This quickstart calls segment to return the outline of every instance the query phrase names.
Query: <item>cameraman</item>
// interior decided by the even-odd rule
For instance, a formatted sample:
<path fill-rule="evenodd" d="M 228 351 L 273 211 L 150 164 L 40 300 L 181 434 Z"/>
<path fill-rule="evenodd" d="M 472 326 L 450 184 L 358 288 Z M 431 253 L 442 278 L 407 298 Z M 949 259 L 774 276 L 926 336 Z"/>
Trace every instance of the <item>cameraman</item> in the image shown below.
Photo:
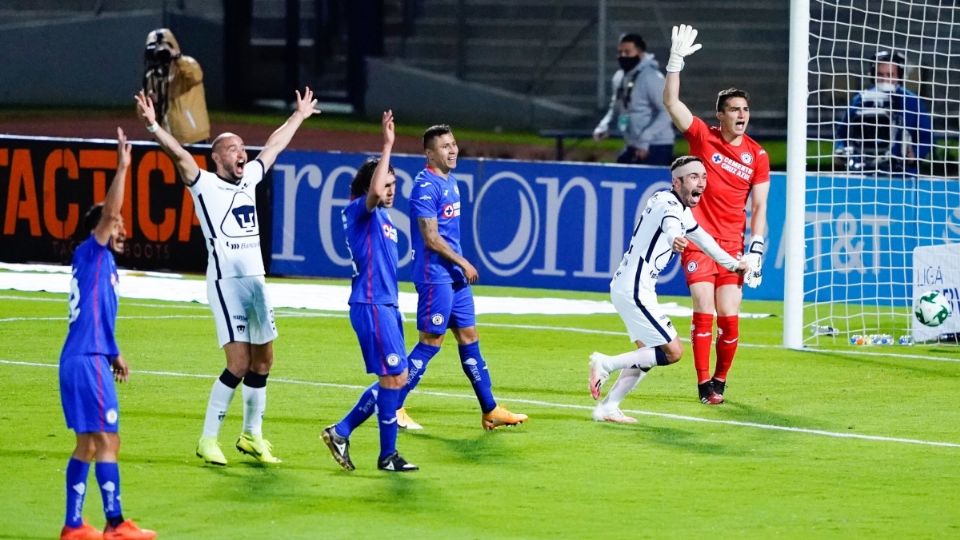
<path fill-rule="evenodd" d="M 155 103 L 158 122 L 182 144 L 206 142 L 211 134 L 203 84 L 203 73 L 199 64 L 194 58 L 183 55 L 175 37 L 168 28 L 159 28 L 148 33 L 144 54 L 145 68 L 143 80 L 143 90 Z"/>
<path fill-rule="evenodd" d="M 854 96 L 836 127 L 835 160 L 837 168 L 860 172 L 892 172 L 914 174 L 918 172 L 919 161 L 926 158 L 932 148 L 932 128 L 931 117 L 918 95 L 903 86 L 903 82 L 906 60 L 901 52 L 882 48 L 872 56 L 870 74 L 873 84 Z"/>

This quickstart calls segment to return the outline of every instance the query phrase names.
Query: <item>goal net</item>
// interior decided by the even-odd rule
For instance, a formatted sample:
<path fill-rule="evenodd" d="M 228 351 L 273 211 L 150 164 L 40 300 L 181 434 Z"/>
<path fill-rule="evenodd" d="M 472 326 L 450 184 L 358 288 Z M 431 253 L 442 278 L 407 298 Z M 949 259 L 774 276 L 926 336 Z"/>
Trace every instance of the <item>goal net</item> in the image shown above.
<path fill-rule="evenodd" d="M 944 249 L 942 254 L 924 258 L 925 268 L 915 267 L 914 249 L 960 243 L 960 176 L 958 172 L 958 122 L 960 118 L 960 8 L 951 0 L 809 0 L 806 136 L 804 141 L 789 140 L 789 148 L 807 145 L 802 242 L 794 241 L 786 248 L 803 250 L 802 345 L 813 346 L 847 343 L 855 335 L 891 335 L 895 344 L 902 335 L 937 340 L 951 325 L 931 330 L 917 327 L 912 307 L 915 298 L 930 290 L 942 291 L 955 306 L 951 324 L 960 324 L 957 272 L 960 267 L 960 249 Z"/>

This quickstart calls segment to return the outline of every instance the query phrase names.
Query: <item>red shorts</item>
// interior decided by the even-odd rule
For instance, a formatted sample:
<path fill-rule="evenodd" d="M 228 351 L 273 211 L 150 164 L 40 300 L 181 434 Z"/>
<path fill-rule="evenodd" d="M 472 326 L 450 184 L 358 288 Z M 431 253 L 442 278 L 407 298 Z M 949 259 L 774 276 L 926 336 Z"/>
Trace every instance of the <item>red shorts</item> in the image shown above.
<path fill-rule="evenodd" d="M 721 266 L 708 255 L 699 249 L 692 241 L 683 252 L 681 258 L 688 286 L 694 283 L 707 282 L 713 283 L 715 287 L 732 284 L 743 286 L 743 275 L 732 272 Z M 721 248 L 737 260 L 742 256 L 743 245 L 742 241 L 726 241 L 718 240 L 717 242 Z"/>

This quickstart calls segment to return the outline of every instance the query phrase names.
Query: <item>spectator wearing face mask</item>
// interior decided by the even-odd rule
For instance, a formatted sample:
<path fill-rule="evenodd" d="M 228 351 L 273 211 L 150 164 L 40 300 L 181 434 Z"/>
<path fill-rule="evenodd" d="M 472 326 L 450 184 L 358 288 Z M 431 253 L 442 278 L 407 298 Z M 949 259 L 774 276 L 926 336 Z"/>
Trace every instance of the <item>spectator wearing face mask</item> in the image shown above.
<path fill-rule="evenodd" d="M 626 146 L 617 159 L 617 163 L 656 165 L 669 165 L 673 159 L 674 134 L 670 117 L 662 102 L 664 77 L 653 54 L 646 52 L 646 44 L 640 35 L 630 33 L 622 36 L 617 49 L 619 68 L 612 78 L 612 94 L 609 109 L 594 130 L 593 139 L 599 140 L 609 136 L 611 122 L 623 136 Z"/>
<path fill-rule="evenodd" d="M 917 173 L 919 161 L 927 157 L 931 149 L 932 141 L 931 117 L 920 97 L 902 85 L 906 62 L 903 53 L 891 50 L 881 50 L 874 54 L 871 63 L 870 77 L 873 84 L 854 96 L 836 127 L 835 156 L 837 168 L 860 172 L 896 172 Z"/>

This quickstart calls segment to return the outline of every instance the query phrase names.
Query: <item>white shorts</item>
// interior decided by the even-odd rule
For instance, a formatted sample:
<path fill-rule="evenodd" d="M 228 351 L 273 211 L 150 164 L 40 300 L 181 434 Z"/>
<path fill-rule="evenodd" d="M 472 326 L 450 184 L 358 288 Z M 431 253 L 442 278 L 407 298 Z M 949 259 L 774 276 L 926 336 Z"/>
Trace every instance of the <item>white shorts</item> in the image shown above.
<path fill-rule="evenodd" d="M 661 310 L 655 293 L 640 292 L 639 301 L 635 301 L 632 294 L 628 294 L 615 290 L 611 290 L 611 300 L 625 325 L 631 340 L 642 342 L 645 347 L 654 347 L 667 344 L 677 337 L 677 332 L 669 318 Z"/>
<path fill-rule="evenodd" d="M 274 311 L 268 296 L 263 276 L 249 276 L 207 281 L 208 299 L 215 320 L 220 348 L 230 342 L 245 342 L 259 345 L 274 341 L 278 336 L 274 318 Z"/>

